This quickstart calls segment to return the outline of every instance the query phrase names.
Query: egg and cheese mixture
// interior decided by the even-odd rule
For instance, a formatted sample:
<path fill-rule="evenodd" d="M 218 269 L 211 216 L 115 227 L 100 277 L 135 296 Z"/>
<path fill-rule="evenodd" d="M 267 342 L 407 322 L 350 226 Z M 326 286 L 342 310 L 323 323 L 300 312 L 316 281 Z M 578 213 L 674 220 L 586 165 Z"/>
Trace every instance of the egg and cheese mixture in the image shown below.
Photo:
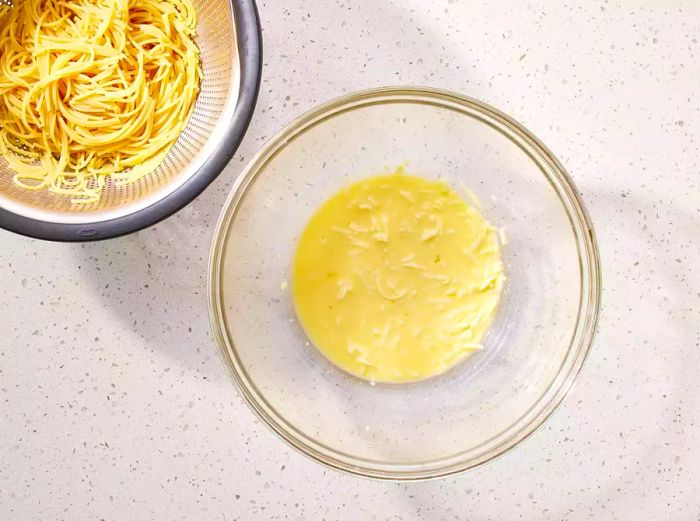
<path fill-rule="evenodd" d="M 481 342 L 494 317 L 504 280 L 497 230 L 445 183 L 405 174 L 400 169 L 397 173 L 369 178 L 346 187 L 332 197 L 313 215 L 299 240 L 293 266 L 292 291 L 296 309 L 302 325 L 313 344 L 336 366 L 354 375 L 371 381 L 396 383 L 421 380 L 444 372 L 482 348 Z"/>

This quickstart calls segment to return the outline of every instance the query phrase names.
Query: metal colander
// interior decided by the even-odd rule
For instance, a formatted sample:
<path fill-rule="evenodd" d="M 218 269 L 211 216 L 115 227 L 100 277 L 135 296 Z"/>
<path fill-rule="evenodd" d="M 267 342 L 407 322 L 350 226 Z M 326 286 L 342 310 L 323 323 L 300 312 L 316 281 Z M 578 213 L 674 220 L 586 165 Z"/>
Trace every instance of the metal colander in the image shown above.
<path fill-rule="evenodd" d="M 152 172 L 134 183 L 118 186 L 109 180 L 99 201 L 89 204 L 74 204 L 69 196 L 51 193 L 47 190 L 31 191 L 19 188 L 12 182 L 13 173 L 4 159 L 0 158 L 0 227 L 38 238 L 67 241 L 105 239 L 144 228 L 170 215 L 190 202 L 220 173 L 241 141 L 252 115 L 260 83 L 262 45 L 258 15 L 254 0 L 192 0 L 198 15 L 196 40 L 201 52 L 202 84 L 193 113 L 186 127 L 162 163 Z"/>

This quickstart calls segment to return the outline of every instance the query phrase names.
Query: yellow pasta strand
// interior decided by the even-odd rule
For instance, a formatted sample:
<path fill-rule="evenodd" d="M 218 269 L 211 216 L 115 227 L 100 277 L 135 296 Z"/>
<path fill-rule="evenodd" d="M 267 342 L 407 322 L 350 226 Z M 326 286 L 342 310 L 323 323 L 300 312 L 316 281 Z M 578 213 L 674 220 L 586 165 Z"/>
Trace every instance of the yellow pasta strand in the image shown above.
<path fill-rule="evenodd" d="M 0 0 L 0 153 L 15 173 L 13 182 L 29 191 L 47 189 L 52 192 L 71 196 L 74 202 L 87 203 L 98 201 L 109 177 L 117 184 L 132 183 L 152 171 L 163 159 L 185 126 L 194 107 L 201 79 L 198 48 L 195 43 L 196 15 L 191 0 L 20 0 Z"/>

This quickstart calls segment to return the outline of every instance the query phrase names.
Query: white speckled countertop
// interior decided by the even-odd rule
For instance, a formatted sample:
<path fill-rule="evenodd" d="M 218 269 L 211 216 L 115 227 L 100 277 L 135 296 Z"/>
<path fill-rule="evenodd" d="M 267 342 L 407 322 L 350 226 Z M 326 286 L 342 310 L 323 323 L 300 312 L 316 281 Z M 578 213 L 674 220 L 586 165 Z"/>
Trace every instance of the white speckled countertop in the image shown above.
<path fill-rule="evenodd" d="M 377 519 L 700 520 L 700 214 L 700 5 L 697 1 L 541 2 L 426 0 L 266 0 L 260 2 L 265 42 L 265 71 L 257 113 L 241 149 L 217 181 L 190 206 L 158 226 L 118 240 L 84 245 L 53 244 L 0 233 L 0 520 L 126 520 Z M 514 116 L 541 138 L 566 165 L 584 197 L 597 229 L 603 264 L 603 307 L 596 343 L 573 392 L 545 426 L 521 446 L 493 463 L 458 477 L 418 484 L 381 483 L 343 475 L 319 466 L 288 448 L 255 419 L 227 379 L 209 331 L 206 297 L 206 264 L 215 221 L 233 181 L 256 149 L 293 117 L 318 103 L 356 89 L 399 83 L 446 87 L 484 100 Z"/>

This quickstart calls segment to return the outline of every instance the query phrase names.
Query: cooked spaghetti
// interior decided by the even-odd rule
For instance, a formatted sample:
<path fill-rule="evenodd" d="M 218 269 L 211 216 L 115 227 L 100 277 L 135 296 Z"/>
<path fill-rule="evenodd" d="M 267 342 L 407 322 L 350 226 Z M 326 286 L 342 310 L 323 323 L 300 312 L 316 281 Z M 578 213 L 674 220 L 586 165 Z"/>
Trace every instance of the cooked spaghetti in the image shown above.
<path fill-rule="evenodd" d="M 0 153 L 14 171 L 14 183 L 29 190 L 45 189 L 72 197 L 75 202 L 88 203 L 97 201 L 109 178 L 118 184 L 134 182 L 154 169 L 163 159 L 185 126 L 196 101 L 201 78 L 198 48 L 195 43 L 196 15 L 190 0 L 14 0 L 14 6 L 8 6 L 8 0 L 0 0 Z"/>

